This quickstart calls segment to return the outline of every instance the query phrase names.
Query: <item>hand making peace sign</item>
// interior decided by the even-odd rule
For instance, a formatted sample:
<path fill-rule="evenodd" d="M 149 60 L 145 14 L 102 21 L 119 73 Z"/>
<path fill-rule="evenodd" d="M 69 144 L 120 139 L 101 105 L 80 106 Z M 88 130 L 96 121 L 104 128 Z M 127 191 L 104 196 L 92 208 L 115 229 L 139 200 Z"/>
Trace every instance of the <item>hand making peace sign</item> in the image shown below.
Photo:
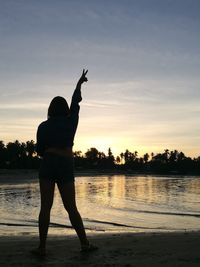
<path fill-rule="evenodd" d="M 87 72 L 88 74 L 88 70 L 86 70 L 86 72 L 84 68 L 83 71 L 78 83 L 82 84 L 83 83 L 88 81 L 88 80 L 86 76 Z"/>

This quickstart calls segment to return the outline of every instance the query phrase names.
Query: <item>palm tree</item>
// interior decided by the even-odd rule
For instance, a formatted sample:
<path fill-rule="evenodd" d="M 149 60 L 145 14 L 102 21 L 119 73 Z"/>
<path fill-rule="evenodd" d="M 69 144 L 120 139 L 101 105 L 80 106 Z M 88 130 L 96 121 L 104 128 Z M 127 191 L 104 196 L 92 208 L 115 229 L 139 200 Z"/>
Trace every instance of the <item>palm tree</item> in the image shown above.
<path fill-rule="evenodd" d="M 168 162 L 170 153 L 169 150 L 170 149 L 165 149 L 163 154 L 163 158 L 166 163 Z"/>
<path fill-rule="evenodd" d="M 6 163 L 6 149 L 5 145 L 3 141 L 0 141 L 0 167 L 3 168 L 5 167 Z"/>
<path fill-rule="evenodd" d="M 176 162 L 178 157 L 178 151 L 176 150 L 172 151 L 171 151 L 169 156 L 169 160 L 172 164 L 172 162 Z"/>
<path fill-rule="evenodd" d="M 124 161 L 124 153 L 122 151 L 120 154 L 121 163 L 125 162 Z"/>
<path fill-rule="evenodd" d="M 26 148 L 27 156 L 30 158 L 32 158 L 35 152 L 35 144 L 33 140 L 29 141 L 27 141 L 26 144 Z"/>
<path fill-rule="evenodd" d="M 182 160 L 186 159 L 186 157 L 184 153 L 183 152 L 179 152 L 181 153 L 178 153 L 177 160 L 180 161 L 184 161 Z"/>
<path fill-rule="evenodd" d="M 19 159 L 22 155 L 21 146 L 20 142 L 17 139 L 15 142 L 11 142 L 7 143 L 6 147 L 7 155 L 7 161 L 10 167 L 14 167 L 16 168 L 18 164 L 19 163 L 17 163 Z"/>
<path fill-rule="evenodd" d="M 150 157 L 148 153 L 145 153 L 143 157 L 144 162 L 147 163 L 149 158 Z"/>
<path fill-rule="evenodd" d="M 80 151 L 74 151 L 73 153 L 74 157 L 77 157 L 75 158 L 80 157 L 78 158 L 82 157 L 82 151 L 78 150 Z"/>
<path fill-rule="evenodd" d="M 115 162 L 118 164 L 120 164 L 121 160 L 120 156 L 117 156 Z"/>
<path fill-rule="evenodd" d="M 115 159 L 111 150 L 111 148 L 108 149 L 107 165 L 108 168 L 113 168 L 114 167 L 114 163 Z"/>
<path fill-rule="evenodd" d="M 96 148 L 90 148 L 90 150 L 89 148 L 85 154 L 86 158 L 92 161 L 97 161 L 98 160 L 98 156 L 99 152 Z"/>

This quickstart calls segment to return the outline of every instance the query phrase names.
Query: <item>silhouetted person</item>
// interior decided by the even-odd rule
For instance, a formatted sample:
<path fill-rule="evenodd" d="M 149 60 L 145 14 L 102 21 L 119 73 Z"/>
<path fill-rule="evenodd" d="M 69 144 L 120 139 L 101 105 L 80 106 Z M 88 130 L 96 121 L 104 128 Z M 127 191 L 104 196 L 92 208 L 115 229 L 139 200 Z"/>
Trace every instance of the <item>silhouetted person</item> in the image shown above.
<path fill-rule="evenodd" d="M 74 168 L 73 153 L 72 149 L 79 118 L 79 110 L 80 108 L 79 103 L 82 99 L 81 94 L 81 84 L 87 81 L 86 75 L 88 71 L 83 70 L 82 76 L 80 78 L 73 94 L 70 109 L 66 101 L 63 97 L 57 96 L 52 100 L 48 109 L 48 119 L 40 124 L 37 131 L 37 154 L 42 157 L 41 166 L 39 172 L 40 189 L 41 199 L 41 208 L 39 216 L 39 231 L 40 241 L 39 248 L 33 251 L 37 254 L 45 256 L 46 241 L 50 219 L 50 213 L 53 202 L 55 184 L 56 182 L 61 195 L 64 206 L 69 215 L 70 220 L 79 238 L 81 245 L 81 251 L 89 251 L 97 249 L 97 247 L 89 243 L 87 239 L 81 216 L 77 210 L 75 196 L 74 173 Z"/>

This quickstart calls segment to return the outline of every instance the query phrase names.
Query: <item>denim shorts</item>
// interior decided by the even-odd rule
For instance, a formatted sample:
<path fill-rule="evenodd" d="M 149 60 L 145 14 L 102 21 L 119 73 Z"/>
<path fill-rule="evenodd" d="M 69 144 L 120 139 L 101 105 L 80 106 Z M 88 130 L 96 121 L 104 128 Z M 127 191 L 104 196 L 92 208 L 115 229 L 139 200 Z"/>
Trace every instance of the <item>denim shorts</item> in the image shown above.
<path fill-rule="evenodd" d="M 74 180 L 74 161 L 73 157 L 64 156 L 58 155 L 54 153 L 45 153 L 45 154 L 41 162 L 40 168 L 39 171 L 39 179 L 43 179 L 53 181 L 57 183 L 64 183 L 73 182 Z"/>

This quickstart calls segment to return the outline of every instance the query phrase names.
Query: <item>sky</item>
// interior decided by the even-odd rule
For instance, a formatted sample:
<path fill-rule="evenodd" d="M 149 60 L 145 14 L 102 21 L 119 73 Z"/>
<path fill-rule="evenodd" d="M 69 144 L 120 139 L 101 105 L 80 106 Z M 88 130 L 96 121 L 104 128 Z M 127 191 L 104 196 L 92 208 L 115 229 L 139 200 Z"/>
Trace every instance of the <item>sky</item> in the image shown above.
<path fill-rule="evenodd" d="M 161 153 L 165 149 L 183 151 L 187 156 L 195 157 L 200 155 L 200 29 L 200 0 L 194 0 L 90 0 L 0 0 L 0 140 L 7 142 L 16 140 L 25 141 L 32 139 L 36 142 L 36 133 L 38 125 L 47 118 L 47 109 L 52 98 L 57 95 L 64 96 L 70 104 L 72 94 L 83 68 L 88 69 L 88 82 L 82 86 L 83 101 L 81 103 L 79 126 L 76 135 L 74 149 L 84 152 L 91 147 L 95 147 L 99 150 L 106 152 L 110 146 L 115 156 L 126 149 L 138 151 L 140 156 L 147 152 Z"/>

